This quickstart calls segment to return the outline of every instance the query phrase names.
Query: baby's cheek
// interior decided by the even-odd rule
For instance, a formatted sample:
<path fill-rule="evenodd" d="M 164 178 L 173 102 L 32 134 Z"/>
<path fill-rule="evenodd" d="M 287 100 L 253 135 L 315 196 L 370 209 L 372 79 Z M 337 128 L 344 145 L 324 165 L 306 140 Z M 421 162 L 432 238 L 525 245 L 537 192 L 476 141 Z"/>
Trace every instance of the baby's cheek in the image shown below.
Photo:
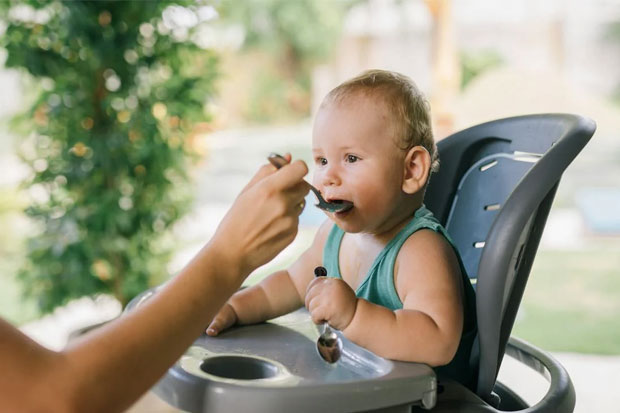
<path fill-rule="evenodd" d="M 318 171 L 315 170 L 315 171 L 312 176 L 311 184 L 317 188 L 318 189 L 322 189 L 322 174 Z"/>
<path fill-rule="evenodd" d="M 385 193 L 382 191 L 374 191 L 368 190 L 364 192 L 363 191 L 362 195 L 355 204 L 357 208 L 358 207 L 364 210 L 368 216 L 376 216 L 381 213 L 385 209 L 386 205 Z"/>

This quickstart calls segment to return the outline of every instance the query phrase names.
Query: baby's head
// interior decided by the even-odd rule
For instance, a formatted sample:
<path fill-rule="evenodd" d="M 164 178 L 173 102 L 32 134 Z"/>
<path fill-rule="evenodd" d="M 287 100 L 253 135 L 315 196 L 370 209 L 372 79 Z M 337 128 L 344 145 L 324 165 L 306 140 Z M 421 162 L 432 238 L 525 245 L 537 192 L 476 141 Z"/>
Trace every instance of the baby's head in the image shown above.
<path fill-rule="evenodd" d="M 317 114 L 313 132 L 313 153 L 316 165 L 314 183 L 328 200 L 346 200 L 354 203 L 354 209 L 348 212 L 330 215 L 338 225 L 351 232 L 367 231 L 374 232 L 387 228 L 392 221 L 400 219 L 421 204 L 429 175 L 438 168 L 437 151 L 433 138 L 428 102 L 410 78 L 391 71 L 373 70 L 364 73 L 337 86 L 324 99 Z"/>
<path fill-rule="evenodd" d="M 437 172 L 439 165 L 436 146 L 433 136 L 430 112 L 430 106 L 424 95 L 420 92 L 415 83 L 407 76 L 396 72 L 383 70 L 369 70 L 337 86 L 328 93 L 321 104 L 321 108 L 334 103 L 341 103 L 354 96 L 363 96 L 374 100 L 376 105 L 383 105 L 392 117 L 388 121 L 393 124 L 396 143 L 401 149 L 406 150 L 418 145 L 423 146 L 429 153 L 431 157 L 431 172 Z"/>

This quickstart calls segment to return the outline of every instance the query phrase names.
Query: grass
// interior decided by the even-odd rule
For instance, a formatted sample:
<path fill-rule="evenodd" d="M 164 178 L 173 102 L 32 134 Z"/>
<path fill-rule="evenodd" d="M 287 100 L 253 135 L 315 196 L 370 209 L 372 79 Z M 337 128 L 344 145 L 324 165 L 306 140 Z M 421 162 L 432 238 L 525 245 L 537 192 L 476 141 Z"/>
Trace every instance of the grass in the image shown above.
<path fill-rule="evenodd" d="M 520 337 L 548 351 L 562 351 L 597 354 L 620 354 L 620 323 L 618 319 L 620 314 L 620 238 L 596 240 L 584 250 L 572 251 L 540 250 L 536 258 L 512 334 Z"/>

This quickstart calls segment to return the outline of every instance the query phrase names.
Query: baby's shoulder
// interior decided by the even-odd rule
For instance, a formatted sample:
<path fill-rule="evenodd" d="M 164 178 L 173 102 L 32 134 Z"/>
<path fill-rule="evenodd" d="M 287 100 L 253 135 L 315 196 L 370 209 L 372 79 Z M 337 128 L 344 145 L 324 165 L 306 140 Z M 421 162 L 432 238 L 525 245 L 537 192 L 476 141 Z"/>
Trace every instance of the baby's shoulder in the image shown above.
<path fill-rule="evenodd" d="M 408 272 L 413 268 L 420 268 L 439 263 L 451 264 L 456 260 L 456 256 L 452 247 L 448 240 L 440 233 L 431 229 L 421 229 L 409 236 L 400 249 L 397 256 L 395 266 L 395 276 L 399 270 L 404 270 Z"/>
<path fill-rule="evenodd" d="M 410 254 L 429 249 L 437 249 L 450 248 L 450 245 L 446 237 L 439 232 L 429 228 L 423 228 L 416 231 L 405 240 L 400 251 L 401 253 Z"/>
<path fill-rule="evenodd" d="M 396 289 L 401 297 L 405 297 L 412 291 L 423 293 L 434 289 L 438 286 L 445 285 L 454 281 L 460 272 L 457 255 L 449 242 L 441 233 L 428 229 L 422 229 L 411 235 L 404 243 L 396 259 L 393 276 Z"/>

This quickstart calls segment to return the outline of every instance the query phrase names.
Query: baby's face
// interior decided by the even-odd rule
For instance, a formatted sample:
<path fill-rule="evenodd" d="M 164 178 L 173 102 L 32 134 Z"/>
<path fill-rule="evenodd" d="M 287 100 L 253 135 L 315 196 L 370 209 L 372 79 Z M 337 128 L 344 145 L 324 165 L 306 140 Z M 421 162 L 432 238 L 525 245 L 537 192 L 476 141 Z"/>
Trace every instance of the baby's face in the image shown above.
<path fill-rule="evenodd" d="M 338 103 L 331 102 L 321 108 L 316 116 L 313 132 L 313 155 L 315 166 L 313 183 L 328 201 L 343 200 L 353 202 L 353 208 L 344 212 L 328 213 L 329 217 L 346 232 L 361 232 L 380 233 L 390 228 L 405 195 L 401 189 L 404 176 L 404 159 L 407 152 L 397 147 L 394 129 L 394 121 L 381 99 L 357 95 L 346 98 Z"/>

